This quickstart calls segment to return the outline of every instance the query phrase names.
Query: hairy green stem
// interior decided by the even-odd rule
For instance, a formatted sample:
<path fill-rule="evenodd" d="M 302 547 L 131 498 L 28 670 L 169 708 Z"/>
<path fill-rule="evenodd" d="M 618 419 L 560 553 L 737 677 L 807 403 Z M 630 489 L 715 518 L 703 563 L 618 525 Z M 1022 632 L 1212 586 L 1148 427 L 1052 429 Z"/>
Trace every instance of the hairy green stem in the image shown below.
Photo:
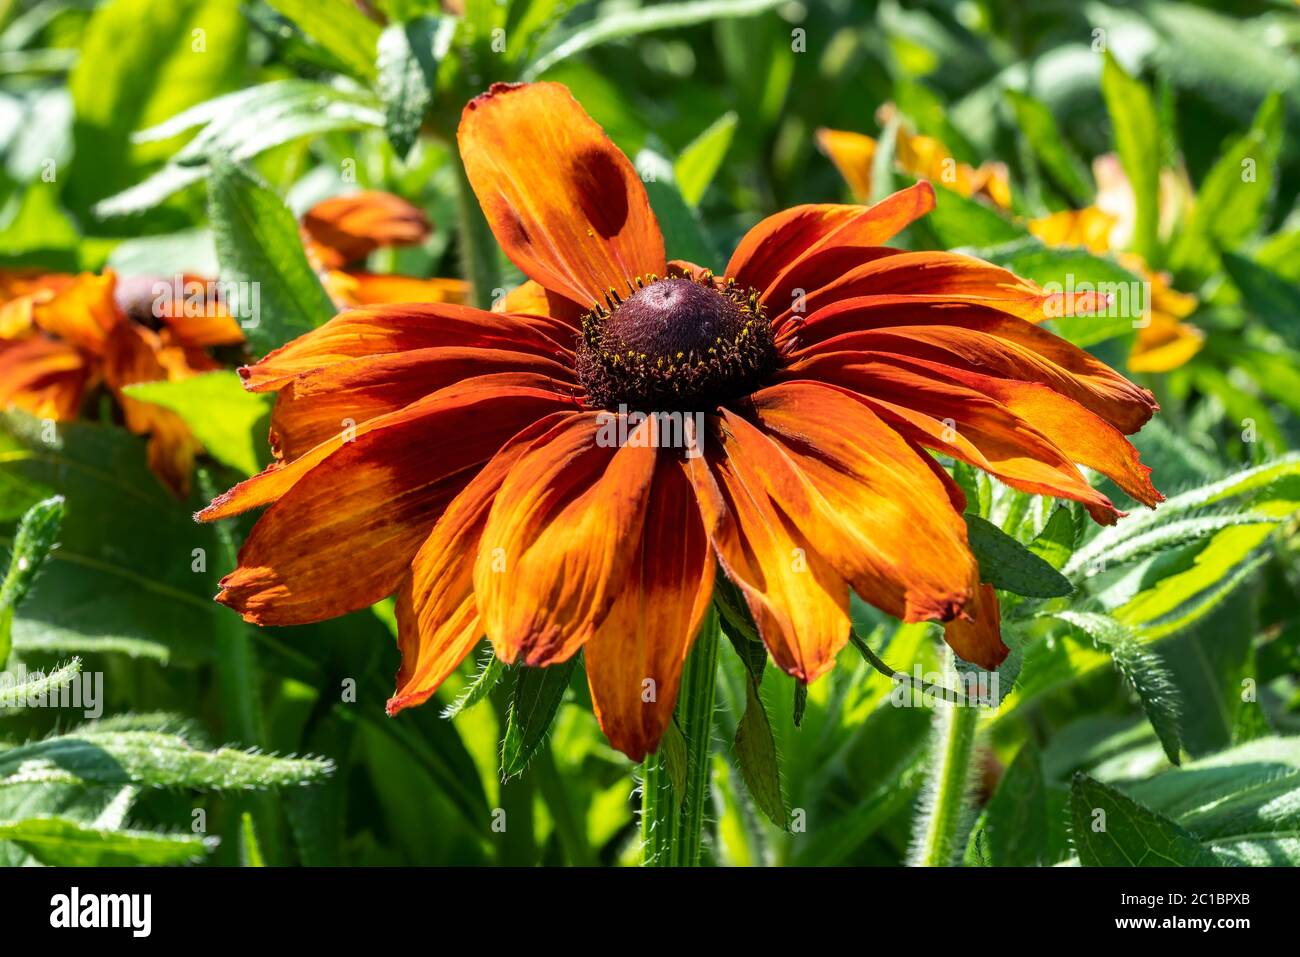
<path fill-rule="evenodd" d="M 502 283 L 496 243 L 468 180 L 464 167 L 457 152 L 453 150 L 452 154 L 456 175 L 460 249 L 463 275 L 471 284 L 473 291 L 473 301 L 476 306 L 486 309 L 491 307 L 495 292 Z"/>
<path fill-rule="evenodd" d="M 969 784 L 980 709 L 973 706 L 940 702 L 935 706 L 933 764 L 927 781 L 922 812 L 917 819 L 911 861 L 914 866 L 952 866 L 960 862 L 968 817 Z"/>
<path fill-rule="evenodd" d="M 710 765 L 720 627 L 718 611 L 711 607 L 700 629 L 684 667 L 674 720 L 685 742 L 685 769 L 683 794 L 677 794 L 671 781 L 666 743 L 643 763 L 642 812 L 643 863 L 652 866 L 697 866 L 700 861 L 704 821 L 709 801 Z"/>

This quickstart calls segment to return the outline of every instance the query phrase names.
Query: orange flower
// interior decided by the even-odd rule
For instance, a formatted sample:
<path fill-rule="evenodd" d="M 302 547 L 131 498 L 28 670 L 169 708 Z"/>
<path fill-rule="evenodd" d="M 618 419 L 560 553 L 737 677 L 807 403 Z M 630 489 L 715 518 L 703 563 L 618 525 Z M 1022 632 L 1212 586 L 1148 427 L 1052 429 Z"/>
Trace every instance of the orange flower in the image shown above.
<path fill-rule="evenodd" d="M 1009 209 L 1011 202 L 1007 170 L 1002 163 L 985 163 L 977 168 L 956 161 L 944 145 L 934 138 L 913 134 L 901 125 L 897 129 L 895 144 L 895 162 L 901 170 L 913 176 L 932 180 L 966 197 L 982 196 L 999 209 Z M 859 133 L 822 128 L 817 131 L 817 140 L 821 149 L 831 160 L 849 185 L 854 196 L 861 202 L 868 201 L 872 194 L 871 178 L 877 143 L 874 138 Z"/>
<path fill-rule="evenodd" d="M 218 367 L 204 350 L 210 346 L 243 342 L 239 327 L 216 302 L 204 305 L 201 314 L 187 308 L 182 295 L 168 309 L 155 310 L 155 277 L 136 277 L 119 282 L 111 270 L 101 275 L 42 275 L 5 274 L 0 277 L 1 313 L 10 320 L 0 331 L 0 407 L 16 406 L 38 416 L 64 421 L 75 419 L 87 394 L 102 384 L 113 394 L 131 432 L 148 436 L 147 455 L 151 469 L 177 496 L 187 496 L 193 462 L 202 446 L 175 412 L 128 397 L 124 387 L 141 382 L 179 379 Z M 144 317 L 158 315 L 159 330 L 149 328 Z"/>
<path fill-rule="evenodd" d="M 1157 408 L 1153 398 L 1091 356 L 1033 324 L 1046 300 L 1039 289 L 992 265 L 948 252 L 899 252 L 881 244 L 933 206 L 933 190 L 924 182 L 875 205 L 803 205 L 766 218 L 746 234 L 721 275 L 665 256 L 663 238 L 636 170 L 560 84 L 498 85 L 466 105 L 458 141 L 470 182 L 499 243 L 530 280 L 493 313 L 451 304 L 386 305 L 349 310 L 241 372 L 252 391 L 279 391 L 271 425 L 280 461 L 219 497 L 198 517 L 209 521 L 267 504 L 217 598 L 256 624 L 291 625 L 351 613 L 395 592 L 402 664 L 389 713 L 426 701 L 486 633 L 502 661 L 545 667 L 583 650 L 595 712 L 611 743 L 634 760 L 654 750 L 672 715 L 684 659 L 711 598 L 716 564 L 737 585 L 775 662 L 803 682 L 825 674 L 849 638 L 849 590 L 900 619 L 947 621 L 946 638 L 962 658 L 992 669 L 1005 657 L 992 589 L 982 586 L 967 540 L 961 491 L 924 448 L 976 465 L 1018 489 L 1081 501 L 1101 523 L 1121 513 L 1080 474 L 1075 462 L 1096 468 L 1145 505 L 1161 500 L 1124 434 L 1136 431 Z M 608 441 L 612 423 L 627 430 L 626 442 Z"/>
<path fill-rule="evenodd" d="M 317 204 L 302 217 L 301 228 L 306 253 L 332 300 L 341 307 L 400 302 L 446 302 L 463 303 L 468 301 L 468 284 L 461 280 L 437 278 L 427 279 L 374 274 L 349 268 L 364 260 L 372 252 L 383 247 L 418 244 L 428 237 L 432 227 L 421 211 L 400 197 L 382 191 L 364 191 L 328 199 Z"/>

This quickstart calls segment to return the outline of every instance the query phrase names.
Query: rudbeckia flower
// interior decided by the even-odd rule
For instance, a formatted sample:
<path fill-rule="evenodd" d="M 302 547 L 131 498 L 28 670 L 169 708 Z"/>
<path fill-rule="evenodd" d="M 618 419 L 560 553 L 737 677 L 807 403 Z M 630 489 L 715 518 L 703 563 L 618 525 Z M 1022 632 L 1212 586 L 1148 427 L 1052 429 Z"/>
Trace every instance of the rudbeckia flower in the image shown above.
<path fill-rule="evenodd" d="M 301 219 L 300 228 L 308 260 L 317 271 L 328 294 L 339 308 L 393 302 L 444 302 L 463 303 L 468 300 L 468 284 L 458 279 L 433 278 L 427 279 L 366 272 L 355 267 L 377 249 L 394 246 L 420 244 L 430 235 L 431 226 L 423 212 L 397 195 L 371 190 L 334 197 L 316 204 Z"/>
<path fill-rule="evenodd" d="M 968 547 L 961 491 L 926 449 L 978 466 L 1017 489 L 1080 501 L 1102 523 L 1122 514 L 1075 466 L 1096 468 L 1145 505 L 1161 499 L 1127 439 L 1157 408 L 1152 395 L 1035 323 L 1046 301 L 1040 289 L 995 266 L 957 254 L 892 250 L 883 243 L 933 206 L 933 190 L 924 182 L 871 206 L 816 204 L 787 209 L 756 224 L 720 272 L 668 258 L 641 177 L 562 85 L 495 85 L 466 106 L 457 135 L 468 178 L 498 242 L 529 279 L 495 313 L 443 303 L 386 305 L 350 310 L 241 371 L 249 390 L 278 392 L 271 425 L 279 462 L 217 498 L 199 517 L 209 521 L 267 504 L 216 598 L 256 624 L 291 626 L 356 611 L 396 592 L 401 666 L 389 713 L 423 703 L 486 634 L 503 662 L 546 667 L 583 651 L 595 714 L 611 743 L 635 761 L 655 749 L 671 717 L 685 658 L 711 599 L 717 568 L 736 585 L 774 661 L 805 683 L 824 675 L 850 636 L 849 590 L 901 620 L 947 622 L 946 638 L 960 657 L 990 669 L 1004 659 L 995 599 Z M 659 418 L 645 413 L 680 413 L 685 443 Z M 626 441 L 602 441 L 612 418 L 625 427 Z"/>
<path fill-rule="evenodd" d="M 1010 209 L 1011 201 L 1008 173 L 1004 163 L 987 162 L 975 167 L 957 161 L 943 144 L 935 138 L 914 134 L 900 124 L 895 137 L 895 162 L 899 169 L 911 176 L 931 180 L 965 197 L 982 197 L 1000 210 Z M 816 132 L 818 145 L 831 160 L 850 187 L 855 198 L 865 203 L 872 195 L 872 172 L 878 142 L 871 137 L 860 133 L 822 128 Z M 882 123 L 893 110 L 883 109 Z"/>
<path fill-rule="evenodd" d="M 202 446 L 181 419 L 170 410 L 129 397 L 124 390 L 129 384 L 180 379 L 220 367 L 206 352 L 209 347 L 242 343 L 243 337 L 237 324 L 217 302 L 206 303 L 197 315 L 182 301 L 169 301 L 166 309 L 155 309 L 154 279 L 139 276 L 119 282 L 112 270 L 100 275 L 6 274 L 0 278 L 0 314 L 6 319 L 0 331 L 0 407 L 17 406 L 35 415 L 61 421 L 76 419 L 86 396 L 102 385 L 113 395 L 129 431 L 148 436 L 147 457 L 151 469 L 179 497 L 188 493 L 192 464 Z"/>

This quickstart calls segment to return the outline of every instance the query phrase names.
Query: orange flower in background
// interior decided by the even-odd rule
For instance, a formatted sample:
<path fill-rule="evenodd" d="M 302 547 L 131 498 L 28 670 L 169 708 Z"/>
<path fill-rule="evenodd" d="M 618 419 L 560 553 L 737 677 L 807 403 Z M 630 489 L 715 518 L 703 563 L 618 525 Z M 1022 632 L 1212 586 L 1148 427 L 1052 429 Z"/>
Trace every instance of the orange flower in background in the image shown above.
<path fill-rule="evenodd" d="M 1011 201 L 1007 169 L 1003 163 L 983 163 L 977 168 L 956 161 L 946 147 L 934 138 L 913 134 L 900 124 L 897 128 L 894 160 L 899 169 L 914 177 L 928 179 L 967 197 L 982 197 L 999 209 L 1010 209 Z M 818 145 L 831 160 L 848 184 L 855 198 L 863 203 L 872 197 L 872 171 L 878 141 L 864 134 L 823 128 L 816 132 Z M 886 122 L 893 110 L 882 106 L 882 122 Z"/>
<path fill-rule="evenodd" d="M 119 282 L 112 270 L 100 275 L 29 274 L 7 273 L 0 277 L 0 292 L 5 298 L 0 313 L 6 317 L 0 337 L 0 407 L 17 406 L 37 416 L 66 421 L 77 418 L 85 397 L 101 384 L 113 395 L 131 432 L 148 436 L 147 455 L 150 467 L 178 497 L 188 495 L 191 467 L 202 446 L 175 412 L 131 398 L 123 391 L 127 386 L 144 382 L 181 379 L 219 366 L 205 352 L 208 347 L 242 343 L 240 328 L 217 302 L 206 303 L 200 315 L 188 314 L 182 297 L 160 309 L 153 277 L 137 277 Z"/>
<path fill-rule="evenodd" d="M 398 302 L 444 302 L 463 303 L 468 301 L 468 284 L 462 280 L 438 278 L 425 279 L 369 273 L 353 268 L 378 249 L 392 246 L 420 244 L 429 236 L 432 228 L 423 212 L 400 197 L 382 191 L 364 191 L 327 199 L 315 205 L 301 219 L 301 231 L 308 260 L 318 272 L 328 294 L 339 307 Z"/>
<path fill-rule="evenodd" d="M 1091 356 L 1037 326 L 1046 298 L 1037 287 L 983 261 L 945 252 L 903 252 L 882 244 L 933 206 L 933 190 L 924 182 L 869 207 L 828 204 L 798 206 L 763 220 L 745 236 L 721 274 L 666 257 L 660 229 L 637 171 L 561 85 L 496 85 L 466 106 L 457 137 L 469 180 L 500 245 L 529 279 L 494 313 L 446 303 L 382 305 L 349 310 L 242 371 L 247 389 L 278 392 L 271 424 L 278 462 L 222 495 L 198 516 L 208 521 L 267 505 L 217 598 L 254 623 L 280 626 L 317 621 L 363 608 L 395 592 L 402 664 L 389 713 L 426 701 L 486 633 L 501 660 L 545 667 L 583 651 L 596 716 L 612 744 L 636 761 L 656 747 L 673 712 L 684 659 L 711 599 L 716 565 L 736 584 L 775 663 L 804 682 L 825 674 L 849 638 L 849 590 L 903 621 L 947 621 L 946 638 L 960 657 L 991 669 L 1004 659 L 995 599 L 968 548 L 961 491 L 925 449 L 973 464 L 1018 489 L 1080 501 L 1102 523 L 1122 513 L 1081 475 L 1076 462 L 1098 470 L 1147 506 L 1161 500 L 1128 440 L 1157 409 L 1153 397 Z M 617 425 L 627 441 L 608 441 Z"/>
<path fill-rule="evenodd" d="M 139 277 L 119 282 L 111 269 L 101 274 L 26 276 L 10 273 L 0 280 L 6 300 L 0 310 L 7 318 L 0 339 L 0 407 L 16 406 L 34 415 L 65 422 L 76 418 L 88 393 L 103 385 L 116 400 L 128 430 L 149 438 L 146 453 L 151 471 L 178 497 L 187 497 L 195 457 L 203 447 L 176 413 L 125 394 L 126 385 L 189 377 L 219 366 L 204 349 L 244 342 L 238 325 L 219 303 L 207 303 L 199 316 L 188 316 L 182 296 L 160 308 L 153 278 Z"/>

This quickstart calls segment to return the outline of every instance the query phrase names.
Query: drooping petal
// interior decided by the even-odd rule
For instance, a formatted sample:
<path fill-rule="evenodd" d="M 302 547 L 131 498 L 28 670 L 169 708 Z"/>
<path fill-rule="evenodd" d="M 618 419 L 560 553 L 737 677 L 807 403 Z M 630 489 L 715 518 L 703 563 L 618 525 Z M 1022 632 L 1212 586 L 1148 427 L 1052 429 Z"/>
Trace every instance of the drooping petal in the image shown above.
<path fill-rule="evenodd" d="M 278 390 L 294 377 L 350 359 L 438 347 L 474 347 L 506 349 L 553 357 L 566 351 L 537 324 L 526 317 L 499 314 L 448 303 L 415 303 L 361 308 L 343 312 L 316 329 L 275 350 L 253 365 L 239 369 L 246 389 L 257 392 Z"/>
<path fill-rule="evenodd" d="M 803 377 L 839 387 L 863 403 L 909 440 L 952 456 L 984 470 L 1021 491 L 1067 498 L 1085 503 L 1096 520 L 1111 525 L 1121 514 L 1107 498 L 1088 484 L 1070 458 L 1033 426 L 997 401 L 974 390 L 910 368 L 904 358 L 867 353 L 827 353 L 809 358 L 784 374 L 793 379 Z"/>
<path fill-rule="evenodd" d="M 397 604 L 398 644 L 402 659 L 394 694 L 387 704 L 388 715 L 425 702 L 472 649 L 483 634 L 473 590 L 473 570 L 479 542 L 493 500 L 507 474 L 532 441 L 572 413 L 555 413 L 532 424 L 510 440 L 452 501 L 412 560 L 410 574 L 399 591 Z"/>
<path fill-rule="evenodd" d="M 743 237 L 726 268 L 726 275 L 766 296 L 785 274 L 798 269 L 805 257 L 831 249 L 880 246 L 912 222 L 933 209 L 934 193 L 929 184 L 922 182 L 894 194 L 871 207 L 851 205 L 819 204 L 796 206 L 762 220 Z"/>
<path fill-rule="evenodd" d="M 665 273 L 664 242 L 641 179 L 632 164 L 578 104 L 564 86 L 554 83 L 498 84 L 466 104 L 457 137 L 467 175 L 495 237 L 512 261 L 530 278 L 586 308 L 603 301 L 609 288 L 625 293 L 636 276 Z"/>
<path fill-rule="evenodd" d="M 278 500 L 301 479 L 337 450 L 361 435 L 407 421 L 409 406 L 357 423 L 354 428 L 345 424 L 332 435 L 292 460 L 274 462 L 260 473 L 239 483 L 217 497 L 194 517 L 200 521 L 211 521 L 236 515 Z M 526 373 L 495 373 L 451 385 L 435 394 L 451 405 L 490 399 L 494 393 L 506 398 L 516 397 L 528 402 L 541 394 L 555 404 L 552 410 L 570 408 L 571 401 L 553 390 L 548 379 Z"/>
<path fill-rule="evenodd" d="M 271 444 L 278 457 L 291 462 L 317 445 L 376 417 L 396 411 L 429 394 L 460 381 L 486 375 L 512 372 L 532 374 L 537 381 L 552 380 L 555 392 L 576 391 L 572 370 L 556 361 L 525 352 L 480 348 L 437 347 L 343 361 L 299 376 L 278 393 L 271 419 Z"/>
<path fill-rule="evenodd" d="M 626 581 L 607 616 L 583 650 L 594 713 L 612 746 L 636 762 L 655 750 L 672 717 L 685 659 L 712 597 L 715 564 L 692 488 L 677 462 L 665 454 L 659 460 L 647 505 L 647 517 Z"/>
<path fill-rule="evenodd" d="M 485 629 L 502 661 L 539 666 L 566 660 L 593 636 L 628 581 L 658 453 L 648 441 L 650 419 L 619 448 L 598 441 L 599 413 L 584 413 L 569 419 L 538 440 L 514 467 L 498 493 L 485 527 L 474 572 L 474 587 Z"/>
<path fill-rule="evenodd" d="M 958 656 L 987 670 L 996 669 L 1005 659 L 1009 651 L 1001 639 L 1000 626 L 1000 609 L 994 588 L 988 584 L 980 584 L 972 601 L 967 606 L 968 617 L 956 619 L 945 624 L 944 637 L 946 642 Z"/>
<path fill-rule="evenodd" d="M 706 442 L 706 455 L 688 460 L 687 468 L 711 544 L 727 576 L 738 586 L 767 649 L 778 666 L 807 683 L 829 670 L 838 651 L 847 643 L 850 626 L 848 585 L 795 523 L 772 500 L 759 480 L 743 473 L 734 460 Z"/>
<path fill-rule="evenodd" d="M 539 389 L 495 388 L 486 377 L 438 392 L 380 420 L 326 456 L 297 481 L 258 521 L 239 553 L 239 567 L 224 578 L 218 599 L 254 623 L 282 625 L 319 621 L 363 608 L 397 590 L 411 561 L 446 506 L 513 435 L 557 409 L 556 395 Z"/>
<path fill-rule="evenodd" d="M 318 269 L 336 269 L 363 260 L 372 252 L 382 247 L 420 243 L 430 234 L 432 227 L 422 211 L 400 197 L 383 191 L 361 191 L 328 199 L 316 204 L 302 217 L 301 228 L 308 257 Z"/>
<path fill-rule="evenodd" d="M 838 302 L 812 313 L 798 330 L 801 355 L 846 351 L 878 351 L 910 355 L 983 374 L 1043 384 L 1076 401 L 1127 434 L 1135 433 L 1158 408 L 1153 396 L 1083 350 L 1037 326 L 982 303 L 918 301 L 908 296 L 870 296 Z"/>
<path fill-rule="evenodd" d="M 0 342 L 0 407 L 17 406 L 38 417 L 62 421 L 75 419 L 91 373 L 82 354 L 71 346 L 39 336 L 14 342 Z"/>
<path fill-rule="evenodd" d="M 966 542 L 966 527 L 927 461 L 865 406 L 837 390 L 809 382 L 790 382 L 763 389 L 751 397 L 753 424 L 733 412 L 724 412 L 723 447 L 738 472 L 759 484 L 863 599 L 906 621 L 952 619 L 963 607 L 976 566 Z"/>

